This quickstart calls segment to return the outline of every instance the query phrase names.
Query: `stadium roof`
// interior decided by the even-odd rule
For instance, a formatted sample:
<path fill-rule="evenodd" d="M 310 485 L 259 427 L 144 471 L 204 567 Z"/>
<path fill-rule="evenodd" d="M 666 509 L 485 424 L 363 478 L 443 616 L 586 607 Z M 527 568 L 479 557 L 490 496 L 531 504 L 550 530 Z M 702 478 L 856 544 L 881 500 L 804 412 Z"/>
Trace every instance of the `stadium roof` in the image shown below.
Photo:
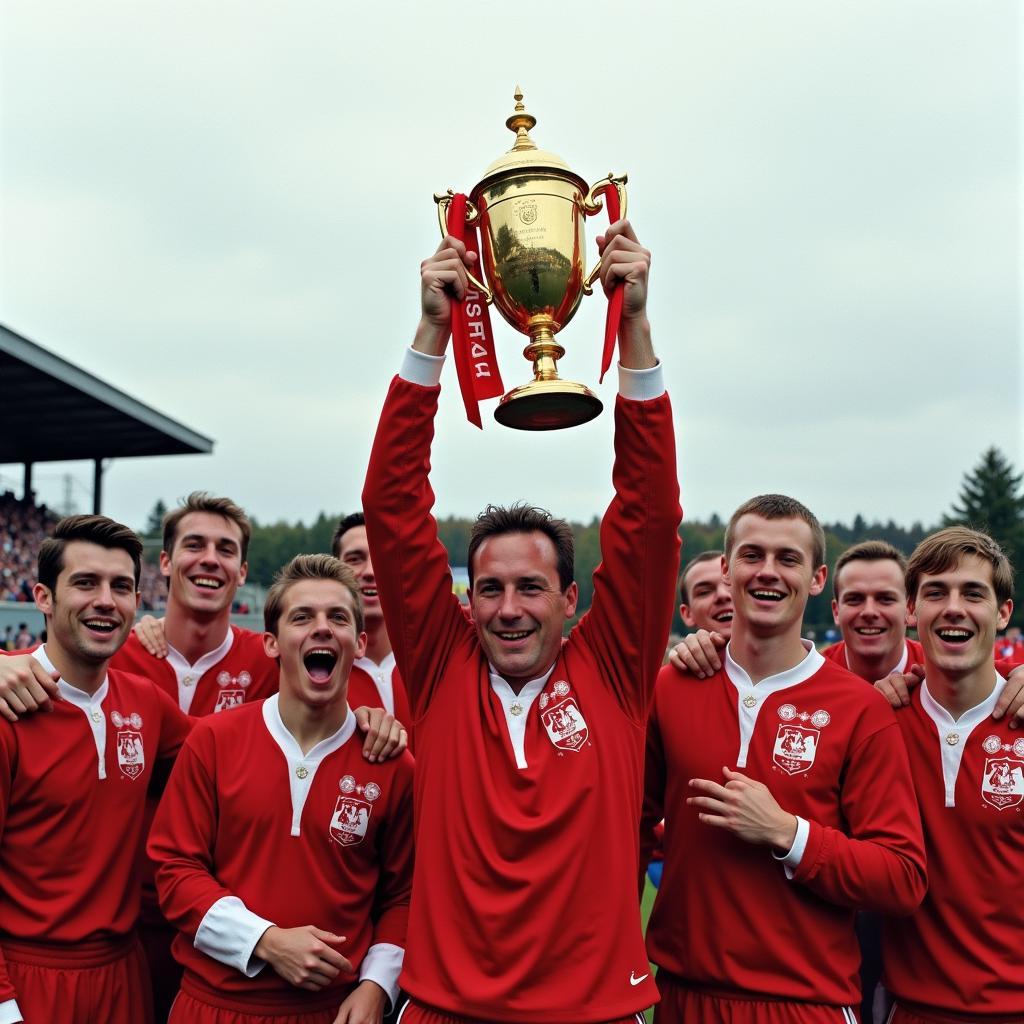
<path fill-rule="evenodd" d="M 180 454 L 205 454 L 213 451 L 213 441 L 155 410 L 0 324 L 0 464 Z"/>

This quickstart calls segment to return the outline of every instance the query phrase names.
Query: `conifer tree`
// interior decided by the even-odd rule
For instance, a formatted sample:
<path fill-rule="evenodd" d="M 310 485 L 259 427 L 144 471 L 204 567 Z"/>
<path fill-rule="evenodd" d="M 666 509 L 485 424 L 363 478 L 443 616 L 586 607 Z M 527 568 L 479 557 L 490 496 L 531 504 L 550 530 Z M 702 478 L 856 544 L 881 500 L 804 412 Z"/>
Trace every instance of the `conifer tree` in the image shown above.
<path fill-rule="evenodd" d="M 946 524 L 960 523 L 985 530 L 998 542 L 1014 565 L 1017 580 L 1014 621 L 1018 625 L 1024 616 L 1024 596 L 1021 585 L 1021 571 L 1024 567 L 1024 492 L 1022 488 L 1024 474 L 1016 473 L 1013 466 L 994 445 L 984 453 L 976 467 L 964 476 L 958 502 L 946 518 Z"/>

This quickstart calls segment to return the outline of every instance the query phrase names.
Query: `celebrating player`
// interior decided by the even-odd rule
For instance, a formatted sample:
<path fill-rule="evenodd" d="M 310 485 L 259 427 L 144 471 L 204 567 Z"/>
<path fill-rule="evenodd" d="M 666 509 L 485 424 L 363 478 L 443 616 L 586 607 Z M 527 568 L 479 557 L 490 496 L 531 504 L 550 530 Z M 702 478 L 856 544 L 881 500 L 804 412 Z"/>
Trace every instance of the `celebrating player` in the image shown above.
<path fill-rule="evenodd" d="M 169 781 L 149 840 L 163 910 L 180 930 L 172 948 L 185 971 L 170 1021 L 217 1024 L 287 1020 L 293 1024 L 361 1024 L 379 1021 L 388 998 L 394 1000 L 404 944 L 412 861 L 412 763 L 410 755 L 371 766 L 364 760 L 347 698 L 348 675 L 366 645 L 358 585 L 352 573 L 330 555 L 295 557 L 268 593 L 265 608 L 265 652 L 280 665 L 280 693 L 224 716 L 211 716 L 197 725 Z"/>
<path fill-rule="evenodd" d="M 146 793 L 157 760 L 175 755 L 187 733 L 190 722 L 156 684 L 107 666 L 130 632 L 138 602 L 142 544 L 130 529 L 101 516 L 73 516 L 60 521 L 40 549 L 34 599 L 46 618 L 47 642 L 32 655 L 42 672 L 59 674 L 59 697 L 52 714 L 34 715 L 16 726 L 0 722 L 0 1021 L 136 1024 L 151 1020 L 151 1000 L 143 953 L 134 931 L 141 896 L 136 853 L 143 830 Z"/>
<path fill-rule="evenodd" d="M 725 559 L 734 606 L 733 633 L 721 670 L 707 682 L 667 665 L 659 677 L 650 724 L 642 844 L 646 848 L 650 824 L 665 816 L 665 873 L 648 928 L 648 952 L 659 968 L 658 1022 L 770 1022 L 799 1024 L 856 1019 L 858 954 L 853 910 L 863 907 L 906 914 L 920 903 L 926 884 L 921 830 L 905 752 L 892 710 L 872 688 L 857 684 L 846 670 L 825 660 L 799 635 L 807 599 L 825 588 L 824 535 L 816 518 L 799 501 L 780 495 L 762 495 L 743 504 L 732 517 L 726 530 Z"/>
<path fill-rule="evenodd" d="M 844 666 L 864 680 L 875 682 L 894 672 L 904 673 L 911 667 L 922 663 L 923 654 L 919 643 L 906 637 L 907 615 L 907 598 L 904 578 L 906 566 L 906 556 L 884 541 L 866 541 L 846 549 L 838 558 L 834 569 L 832 612 L 843 639 L 822 652 L 826 658 Z"/>
<path fill-rule="evenodd" d="M 680 614 L 685 625 L 692 629 L 701 629 L 718 634 L 726 643 L 731 638 L 733 611 L 731 591 L 722 571 L 721 559 L 722 551 L 710 550 L 701 553 L 689 561 L 680 575 L 679 585 L 680 601 Z"/>
<path fill-rule="evenodd" d="M 925 682 L 913 692 L 911 706 L 896 715 L 906 743 L 924 826 L 930 887 L 922 905 L 911 917 L 885 922 L 885 985 L 897 1000 L 892 1024 L 945 1024 L 982 1021 L 1004 1024 L 1024 1020 L 1024 986 L 1021 975 L 1021 951 L 1024 947 L 1024 909 L 1014 896 L 1024 852 L 1024 741 L 1005 721 L 993 722 L 991 715 L 1005 683 L 994 665 L 993 643 L 997 629 L 1004 628 L 1012 612 L 1013 572 L 1005 555 L 988 535 L 962 527 L 951 527 L 926 537 L 911 556 L 906 577 L 910 606 L 924 652 Z"/>
<path fill-rule="evenodd" d="M 489 507 L 475 523 L 468 554 L 471 623 L 453 594 L 447 554 L 437 538 L 428 473 L 440 368 L 450 332 L 450 298 L 466 294 L 468 257 L 462 243 L 448 237 L 422 267 L 422 318 L 411 350 L 388 394 L 372 452 L 363 503 L 385 619 L 411 702 L 417 741 L 416 816 L 417 858 L 403 988 L 413 995 L 402 1024 L 454 1021 L 551 1022 L 629 1020 L 657 997 L 643 947 L 634 883 L 638 869 L 635 831 L 642 783 L 643 727 L 671 616 L 680 512 L 671 411 L 651 344 L 646 305 L 649 258 L 627 221 L 620 221 L 600 239 L 604 288 L 624 287 L 620 387 L 616 408 L 615 496 L 601 526 L 602 565 L 595 571 L 593 604 L 563 645 L 562 626 L 576 611 L 572 534 L 567 524 L 531 506 Z"/>

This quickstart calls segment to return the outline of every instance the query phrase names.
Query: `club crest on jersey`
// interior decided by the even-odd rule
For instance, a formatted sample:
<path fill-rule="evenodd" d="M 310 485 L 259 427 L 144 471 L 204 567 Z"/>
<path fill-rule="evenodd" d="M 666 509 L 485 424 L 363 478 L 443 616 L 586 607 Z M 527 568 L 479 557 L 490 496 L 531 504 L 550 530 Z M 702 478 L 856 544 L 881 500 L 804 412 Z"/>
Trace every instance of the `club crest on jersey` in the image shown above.
<path fill-rule="evenodd" d="M 346 775 L 338 782 L 341 793 L 336 802 L 329 829 L 331 837 L 344 847 L 358 845 L 365 837 L 374 802 L 381 796 L 380 786 L 372 782 L 360 786 L 352 775 Z"/>
<path fill-rule="evenodd" d="M 1024 760 L 1008 757 L 986 758 L 981 788 L 982 796 L 986 802 L 1000 811 L 1021 804 L 1024 799 Z"/>
<path fill-rule="evenodd" d="M 113 711 L 110 716 L 112 724 L 119 730 L 116 736 L 116 748 L 119 769 L 126 778 L 133 780 L 139 777 L 145 769 L 145 754 L 141 731 L 143 724 L 141 716 L 134 712 L 126 718 L 117 711 Z"/>
<path fill-rule="evenodd" d="M 236 676 L 232 676 L 228 671 L 221 671 L 217 677 L 217 684 L 221 688 L 213 711 L 217 713 L 242 705 L 245 701 L 245 691 L 252 682 L 252 677 L 247 671 L 243 671 Z"/>
<path fill-rule="evenodd" d="M 560 680 L 555 682 L 551 693 L 543 693 L 540 698 L 541 720 L 551 741 L 556 748 L 577 753 L 589 739 L 589 729 L 567 681 Z"/>
<path fill-rule="evenodd" d="M 828 711 L 818 710 L 812 713 L 797 710 L 791 703 L 778 707 L 778 715 L 782 722 L 778 727 L 773 753 L 773 763 L 789 775 L 793 775 L 808 771 L 814 762 L 820 735 L 820 730 L 828 725 L 831 719 Z M 794 724 L 798 720 L 801 724 Z"/>

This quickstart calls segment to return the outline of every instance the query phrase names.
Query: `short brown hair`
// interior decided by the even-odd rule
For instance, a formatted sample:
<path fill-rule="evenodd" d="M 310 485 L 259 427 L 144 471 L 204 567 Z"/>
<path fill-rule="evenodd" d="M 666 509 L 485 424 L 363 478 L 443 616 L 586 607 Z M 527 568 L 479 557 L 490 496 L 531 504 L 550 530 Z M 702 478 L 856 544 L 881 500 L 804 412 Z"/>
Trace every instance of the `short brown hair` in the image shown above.
<path fill-rule="evenodd" d="M 109 549 L 125 550 L 130 556 L 133 564 L 136 590 L 139 586 L 141 571 L 142 541 L 130 528 L 101 515 L 76 515 L 63 518 L 55 526 L 52 535 L 42 542 L 39 550 L 37 576 L 38 581 L 55 593 L 57 580 L 64 567 L 64 552 L 67 544 L 76 541 L 88 542 Z"/>
<path fill-rule="evenodd" d="M 360 526 L 365 526 L 365 516 L 360 510 L 349 514 L 340 519 L 333 533 L 331 544 L 331 552 L 334 557 L 340 558 L 342 537 L 351 529 Z"/>
<path fill-rule="evenodd" d="M 681 604 L 689 604 L 689 596 L 686 581 L 687 573 L 697 565 L 712 560 L 720 560 L 723 553 L 719 550 L 707 550 L 697 555 L 687 563 L 680 574 L 678 584 L 680 598 Z"/>
<path fill-rule="evenodd" d="M 194 491 L 181 501 L 177 507 L 166 514 L 163 520 L 163 549 L 169 556 L 172 552 L 176 539 L 176 531 L 182 519 L 189 514 L 195 512 L 203 512 L 218 515 L 237 525 L 241 534 L 241 561 L 245 563 L 252 530 L 251 523 L 244 510 L 227 497 L 216 497 L 205 491 Z"/>
<path fill-rule="evenodd" d="M 849 563 L 855 561 L 874 561 L 891 560 L 895 562 L 899 568 L 901 573 L 905 575 L 907 568 L 907 560 L 905 555 L 892 545 L 887 542 L 879 540 L 869 540 L 854 545 L 848 548 L 841 553 L 835 564 L 833 579 L 833 595 L 836 600 L 839 596 L 839 573 Z"/>
<path fill-rule="evenodd" d="M 472 527 L 468 550 L 468 573 L 470 590 L 473 586 L 475 553 L 487 538 L 504 534 L 527 534 L 533 532 L 541 532 L 551 540 L 555 548 L 560 587 L 564 592 L 574 581 L 574 537 L 569 524 L 564 520 L 553 517 L 550 512 L 521 502 L 508 506 L 489 505 L 478 516 Z"/>
<path fill-rule="evenodd" d="M 932 534 L 921 541 L 912 554 L 906 569 L 906 582 L 909 599 L 915 600 L 922 575 L 935 575 L 952 569 L 966 556 L 978 556 L 992 566 L 993 587 L 997 602 L 1001 604 L 1013 597 L 1014 588 L 1014 573 L 1010 561 L 994 539 L 986 533 L 963 526 L 951 526 Z"/>
<path fill-rule="evenodd" d="M 275 579 L 267 594 L 264 607 L 264 625 L 265 631 L 276 635 L 279 621 L 284 609 L 284 600 L 289 589 L 300 581 L 321 579 L 339 582 L 352 594 L 357 636 L 364 631 L 364 619 L 362 599 L 357 579 L 350 568 L 333 556 L 325 554 L 306 554 L 296 556 L 281 570 L 276 574 Z"/>
<path fill-rule="evenodd" d="M 753 514 L 769 520 L 789 518 L 800 518 L 811 528 L 813 569 L 825 564 L 826 545 L 824 532 L 818 520 L 808 508 L 794 498 L 778 494 L 766 494 L 751 498 L 734 512 L 727 525 L 725 535 L 725 555 L 727 559 L 731 556 L 735 528 L 742 515 Z"/>

